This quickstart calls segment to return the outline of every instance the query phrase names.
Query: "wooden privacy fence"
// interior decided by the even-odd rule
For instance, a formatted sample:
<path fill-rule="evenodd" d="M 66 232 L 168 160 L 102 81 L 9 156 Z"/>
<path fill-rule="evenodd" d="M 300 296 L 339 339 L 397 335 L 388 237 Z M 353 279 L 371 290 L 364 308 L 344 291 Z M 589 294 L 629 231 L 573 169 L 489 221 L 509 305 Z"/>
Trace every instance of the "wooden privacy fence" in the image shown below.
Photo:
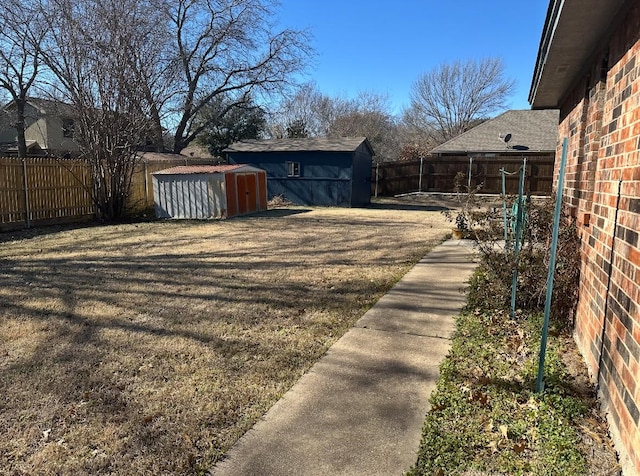
<path fill-rule="evenodd" d="M 447 156 L 443 157 L 427 157 L 421 160 L 378 164 L 373 166 L 372 175 L 372 195 L 377 196 L 389 196 L 420 191 L 454 193 L 454 178 L 459 171 L 465 175 L 465 183 L 474 188 L 482 183 L 481 192 L 498 194 L 502 192 L 501 167 L 510 174 L 506 175 L 506 194 L 514 194 L 518 192 L 518 175 L 514 173 L 523 165 L 523 157 L 506 156 L 488 157 Z M 549 195 L 552 189 L 554 162 L 554 154 L 527 156 L 525 192 L 534 195 Z"/>
<path fill-rule="evenodd" d="M 42 225 L 81 221 L 91 219 L 96 213 L 91 193 L 93 184 L 89 165 L 84 161 L 76 159 L 60 159 L 36 157 L 22 159 L 14 158 L 0 158 L 0 230 L 12 229 Z M 163 160 L 141 160 L 134 170 L 127 208 L 130 212 L 141 212 L 153 206 L 152 173 L 176 165 L 209 164 L 211 160 L 186 158 L 178 158 Z"/>

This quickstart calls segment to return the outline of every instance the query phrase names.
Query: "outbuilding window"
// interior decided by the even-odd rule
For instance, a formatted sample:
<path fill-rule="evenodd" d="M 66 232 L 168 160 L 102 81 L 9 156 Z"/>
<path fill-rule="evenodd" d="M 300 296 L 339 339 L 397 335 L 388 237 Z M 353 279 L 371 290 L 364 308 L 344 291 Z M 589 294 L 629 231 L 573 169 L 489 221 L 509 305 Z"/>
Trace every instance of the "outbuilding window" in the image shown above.
<path fill-rule="evenodd" d="M 300 163 L 298 162 L 291 162 L 289 161 L 285 164 L 287 164 L 288 177 L 299 177 L 300 175 Z"/>
<path fill-rule="evenodd" d="M 63 136 L 65 138 L 74 138 L 75 126 L 73 119 L 68 118 L 64 118 L 62 122 Z"/>

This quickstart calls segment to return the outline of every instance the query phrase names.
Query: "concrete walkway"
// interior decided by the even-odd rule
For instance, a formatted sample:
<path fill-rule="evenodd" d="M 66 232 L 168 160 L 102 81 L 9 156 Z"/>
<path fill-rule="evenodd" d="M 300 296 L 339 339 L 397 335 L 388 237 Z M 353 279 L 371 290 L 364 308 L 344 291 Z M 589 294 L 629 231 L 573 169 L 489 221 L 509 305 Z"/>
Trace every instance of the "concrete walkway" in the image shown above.
<path fill-rule="evenodd" d="M 449 350 L 451 333 L 455 326 L 453 318 L 465 303 L 465 297 L 461 292 L 476 265 L 470 243 L 463 240 L 452 240 L 439 245 L 402 278 L 391 291 L 384 296 L 285 394 L 250 431 L 245 434 L 212 471 L 215 476 L 336 475 L 401 475 L 415 464 L 429 396 L 434 388 L 440 363 Z"/>

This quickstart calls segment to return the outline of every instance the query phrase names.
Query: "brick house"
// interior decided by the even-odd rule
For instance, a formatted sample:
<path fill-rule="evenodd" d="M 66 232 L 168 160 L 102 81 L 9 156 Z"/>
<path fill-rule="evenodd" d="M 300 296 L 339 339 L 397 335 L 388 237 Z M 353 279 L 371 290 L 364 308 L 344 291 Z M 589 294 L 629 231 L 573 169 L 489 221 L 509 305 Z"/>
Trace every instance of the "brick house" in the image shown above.
<path fill-rule="evenodd" d="M 580 295 L 575 324 L 575 338 L 595 382 L 609 420 L 612 434 L 626 475 L 640 473 L 640 112 L 640 2 L 636 0 L 551 0 L 543 30 L 529 98 L 533 109 L 560 109 L 559 139 L 568 138 L 569 144 L 563 202 L 577 219 L 582 245 Z M 559 160 L 554 174 L 557 178 Z"/>

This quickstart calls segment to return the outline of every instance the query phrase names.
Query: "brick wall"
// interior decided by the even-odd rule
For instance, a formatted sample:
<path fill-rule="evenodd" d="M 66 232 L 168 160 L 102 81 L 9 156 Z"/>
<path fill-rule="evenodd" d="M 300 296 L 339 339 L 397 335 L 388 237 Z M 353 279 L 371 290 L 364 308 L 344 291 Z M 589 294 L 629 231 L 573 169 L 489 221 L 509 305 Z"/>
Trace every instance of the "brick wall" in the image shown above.
<path fill-rule="evenodd" d="M 582 259 L 580 295 L 576 317 L 575 338 L 599 390 L 625 471 L 640 474 L 640 153 L 640 6 L 636 3 L 616 24 L 614 32 L 604 49 L 591 59 L 585 74 L 563 101 L 560 119 L 559 138 L 569 137 L 569 143 L 564 194 L 566 205 L 578 221 L 582 244 Z"/>

